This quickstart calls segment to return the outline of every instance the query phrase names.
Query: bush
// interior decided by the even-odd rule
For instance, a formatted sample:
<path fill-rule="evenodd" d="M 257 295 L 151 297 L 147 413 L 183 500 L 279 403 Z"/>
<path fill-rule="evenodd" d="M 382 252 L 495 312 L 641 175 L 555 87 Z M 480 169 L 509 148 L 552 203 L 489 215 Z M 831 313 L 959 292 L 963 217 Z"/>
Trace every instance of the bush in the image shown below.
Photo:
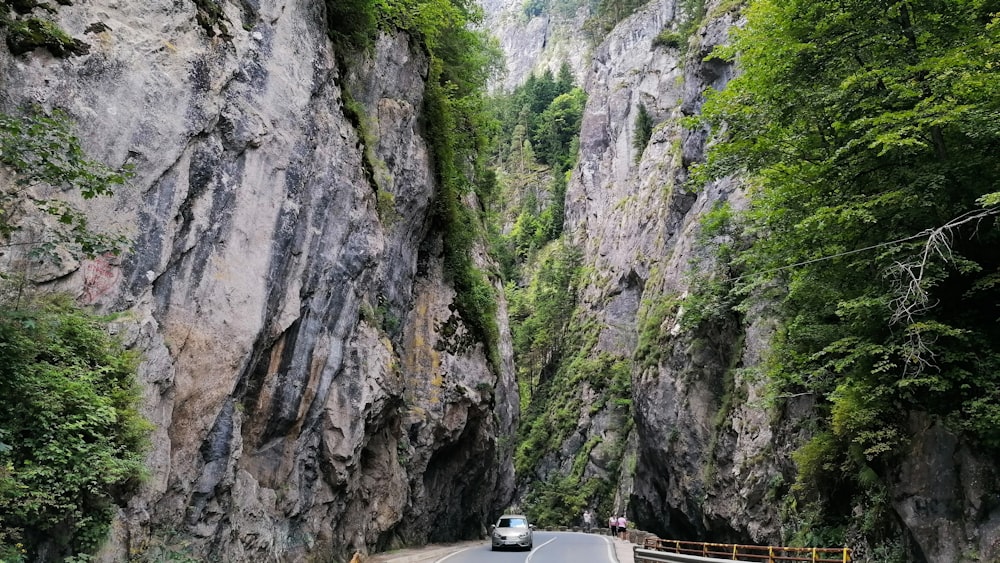
<path fill-rule="evenodd" d="M 0 364 L 0 554 L 23 549 L 30 560 L 43 546 L 64 556 L 95 550 L 104 539 L 113 516 L 115 503 L 124 499 L 143 474 L 143 458 L 150 426 L 138 412 L 140 393 L 135 377 L 137 357 L 106 332 L 106 320 L 80 309 L 66 295 L 51 295 L 36 299 L 20 309 L 0 304 L 0 346 L 5 360 Z"/>
<path fill-rule="evenodd" d="M 664 29 L 653 39 L 652 43 L 653 47 L 678 48 L 686 44 L 686 38 L 678 32 L 668 29 Z"/>
<path fill-rule="evenodd" d="M 127 244 L 127 240 L 121 236 L 97 232 L 90 228 L 85 214 L 63 200 L 31 198 L 27 196 L 28 188 L 40 184 L 46 184 L 60 190 L 77 192 L 85 199 L 113 195 L 114 189 L 125 184 L 131 175 L 131 169 L 113 170 L 98 162 L 87 158 L 78 139 L 72 134 L 68 117 L 58 110 L 47 116 L 37 110 L 24 117 L 17 117 L 0 114 L 0 164 L 12 172 L 13 181 L 0 187 L 0 244 L 9 243 L 11 237 L 19 228 L 19 221 L 29 208 L 55 217 L 60 225 L 59 230 L 51 229 L 41 241 L 33 241 L 35 254 L 51 254 L 55 245 L 68 246 L 72 253 L 91 256 L 108 252 L 118 254 Z"/>
<path fill-rule="evenodd" d="M 653 120 L 645 105 L 640 102 L 635 120 L 633 136 L 633 147 L 636 151 L 635 160 L 638 163 L 651 137 L 653 129 Z"/>

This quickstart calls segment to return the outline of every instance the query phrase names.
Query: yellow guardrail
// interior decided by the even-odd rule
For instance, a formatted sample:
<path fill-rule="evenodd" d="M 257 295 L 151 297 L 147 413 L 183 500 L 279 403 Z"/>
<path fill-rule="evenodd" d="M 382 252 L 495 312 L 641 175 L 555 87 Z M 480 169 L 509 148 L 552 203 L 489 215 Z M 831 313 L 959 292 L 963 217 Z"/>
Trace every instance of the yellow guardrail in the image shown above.
<path fill-rule="evenodd" d="M 850 563 L 851 559 L 851 551 L 848 547 L 838 548 L 810 548 L 763 546 L 682 541 L 648 537 L 644 542 L 644 548 L 659 551 L 737 561 L 747 561 L 764 563 L 793 562 L 832 563 Z"/>

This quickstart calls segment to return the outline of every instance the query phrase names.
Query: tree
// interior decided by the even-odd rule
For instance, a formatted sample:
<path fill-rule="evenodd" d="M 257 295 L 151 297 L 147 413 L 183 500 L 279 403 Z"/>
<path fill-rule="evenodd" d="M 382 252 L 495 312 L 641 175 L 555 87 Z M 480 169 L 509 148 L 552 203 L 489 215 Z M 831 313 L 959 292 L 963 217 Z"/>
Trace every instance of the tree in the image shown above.
<path fill-rule="evenodd" d="M 49 549 L 60 557 L 93 551 L 103 540 L 114 512 L 113 508 L 140 478 L 148 425 L 137 412 L 140 394 L 134 376 L 137 358 L 103 330 L 107 321 L 78 309 L 66 295 L 23 299 L 19 288 L 16 299 L 7 300 L 0 294 L 0 431 L 0 559 L 17 561 Z M 67 116 L 58 111 L 47 116 L 36 110 L 23 117 L 0 115 L 0 164 L 5 169 L 0 186 L 0 245 L 28 245 L 34 254 L 53 255 L 57 246 L 79 256 L 121 251 L 125 238 L 97 233 L 90 228 L 85 214 L 64 200 L 43 197 L 45 190 L 79 193 L 84 199 L 112 195 L 112 189 L 125 184 L 130 171 L 116 171 L 86 157 L 78 139 L 71 134 Z M 27 239 L 20 226 L 25 217 L 41 213 L 57 218 L 57 225 L 41 233 L 39 239 Z M 9 283 L 10 272 L 0 272 L 0 282 Z"/>
<path fill-rule="evenodd" d="M 984 447 L 1000 448 L 1000 395 L 995 374 L 1000 373 L 1000 341 L 996 305 L 1000 298 L 1000 232 L 996 225 L 1000 163 L 995 157 L 1000 140 L 1000 78 L 994 69 L 1000 57 L 1000 28 L 994 3 L 955 1 L 903 1 L 755 0 L 748 5 L 746 29 L 736 33 L 734 48 L 743 71 L 724 91 L 711 95 L 704 112 L 721 136 L 703 171 L 745 175 L 752 187 L 751 209 L 742 219 L 743 232 L 753 244 L 738 260 L 742 293 L 779 287 L 783 325 L 775 341 L 772 375 L 783 392 L 816 394 L 826 410 L 823 428 L 805 458 L 832 458 L 838 474 L 810 485 L 832 497 L 866 489 L 862 475 L 873 463 L 887 463 L 906 438 L 905 414 L 916 409 L 937 415 Z"/>
<path fill-rule="evenodd" d="M 653 121 L 645 105 L 640 103 L 638 107 L 638 111 L 635 120 L 633 136 L 633 147 L 636 151 L 635 161 L 638 162 L 641 158 L 642 154 L 645 149 L 652 134 L 653 126 Z"/>
<path fill-rule="evenodd" d="M 135 377 L 137 356 L 106 332 L 106 320 L 78 309 L 66 295 L 49 295 L 16 307 L 0 302 L 0 345 L 5 357 L 0 364 L 0 559 L 19 561 L 22 548 L 32 559 L 45 546 L 60 556 L 92 552 L 104 541 L 115 507 L 139 483 L 150 426 L 137 411 L 141 396 Z"/>
<path fill-rule="evenodd" d="M 573 76 L 572 71 L 568 63 L 564 61 L 561 63 L 556 80 L 556 91 L 558 95 L 569 93 L 575 87 L 575 80 Z"/>
<path fill-rule="evenodd" d="M 579 135 L 583 111 L 586 100 L 586 96 L 582 89 L 576 88 L 568 93 L 557 96 L 539 117 L 537 129 L 534 136 L 537 141 L 537 154 L 541 162 L 553 166 L 558 173 L 567 169 L 574 155 L 569 154 L 573 139 Z"/>

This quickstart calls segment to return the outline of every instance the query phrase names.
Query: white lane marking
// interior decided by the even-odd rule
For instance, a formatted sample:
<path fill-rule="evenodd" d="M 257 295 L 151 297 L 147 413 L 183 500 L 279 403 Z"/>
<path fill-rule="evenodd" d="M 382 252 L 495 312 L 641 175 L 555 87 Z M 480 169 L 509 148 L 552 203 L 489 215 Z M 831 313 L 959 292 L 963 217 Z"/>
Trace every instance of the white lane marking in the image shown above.
<path fill-rule="evenodd" d="M 452 553 L 446 556 L 435 561 L 435 563 L 440 563 L 454 556 L 467 551 L 468 551 L 476 548 L 480 546 L 471 546 Z"/>
<path fill-rule="evenodd" d="M 530 563 L 533 557 L 537 552 L 539 550 L 546 545 L 553 542 L 558 538 L 555 537 L 551 539 L 533 549 L 527 558 L 526 557 L 525 563 Z"/>
<path fill-rule="evenodd" d="M 601 536 L 605 542 L 607 546 L 608 552 L 607 551 L 609 561 L 612 563 L 618 563 L 617 556 L 614 549 L 614 543 L 605 536 Z"/>

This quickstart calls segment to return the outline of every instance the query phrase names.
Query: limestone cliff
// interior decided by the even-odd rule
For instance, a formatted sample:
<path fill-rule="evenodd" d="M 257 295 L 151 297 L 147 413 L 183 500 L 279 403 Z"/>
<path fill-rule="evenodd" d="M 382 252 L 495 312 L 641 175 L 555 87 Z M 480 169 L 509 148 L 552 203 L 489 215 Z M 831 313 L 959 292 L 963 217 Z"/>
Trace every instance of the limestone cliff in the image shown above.
<path fill-rule="evenodd" d="M 523 83 L 531 73 L 540 73 L 548 70 L 555 74 L 563 63 L 567 63 L 578 78 L 587 68 L 591 51 L 591 42 L 582 30 L 590 13 L 589 2 L 567 2 L 570 8 L 529 15 L 525 10 L 526 3 L 520 0 L 480 0 L 485 16 L 484 27 L 497 38 L 505 56 L 505 74 L 494 86 L 498 90 L 509 91 Z"/>
<path fill-rule="evenodd" d="M 693 283 L 712 282 L 718 268 L 711 248 L 725 241 L 702 235 L 701 219 L 722 201 L 741 209 L 745 197 L 739 182 L 732 179 L 695 187 L 685 185 L 691 164 L 704 159 L 708 131 L 683 129 L 681 119 L 698 113 L 706 88 L 723 88 L 736 71 L 733 65 L 711 54 L 738 22 L 738 7 L 729 2 L 707 2 L 700 22 L 682 42 L 654 41 L 660 32 L 684 29 L 690 2 L 653 0 L 619 25 L 599 44 L 585 78 L 588 100 L 581 133 L 579 159 L 567 192 L 565 230 L 583 251 L 583 266 L 589 276 L 582 289 L 576 325 L 597 322 L 600 333 L 590 355 L 605 353 L 631 363 L 634 434 L 634 472 L 626 461 L 619 479 L 619 507 L 626 508 L 638 526 L 669 537 L 772 544 L 784 543 L 796 526 L 780 508 L 796 475 L 791 453 L 811 435 L 808 422 L 815 406 L 808 397 L 791 397 L 777 405 L 763 400 L 766 393 L 761 368 L 774 321 L 759 307 L 741 315 L 707 302 L 685 309 L 685 298 Z M 885 470 L 892 505 L 908 559 L 922 561 L 990 560 L 1000 556 L 1000 509 L 995 499 L 1000 477 L 994 462 L 977 455 L 952 432 L 916 412 L 910 424 L 915 438 L 897 466 Z M 605 427 L 592 425 L 586 408 L 571 440 L 564 442 L 563 453 L 553 452 L 546 468 L 566 472 L 576 447 L 606 433 Z M 644 149 L 633 142 L 639 104 L 646 106 L 656 125 Z M 858 560 L 878 561 L 881 556 L 851 538 Z M 593 458 L 585 472 L 600 476 L 600 469 Z M 865 517 L 865 506 L 853 508 L 857 519 Z"/>
<path fill-rule="evenodd" d="M 18 56 L 0 48 L 0 107 L 9 112 L 26 103 L 67 110 L 89 154 L 113 166 L 133 164 L 136 176 L 113 200 L 87 203 L 94 225 L 127 233 L 135 246 L 125 257 L 66 263 L 32 277 L 105 310 L 127 312 L 118 328 L 146 357 L 140 368 L 148 415 L 155 425 L 148 481 L 120 514 L 104 560 L 164 559 L 178 553 L 206 560 L 341 560 L 352 554 L 412 543 L 476 537 L 514 492 L 510 444 L 497 438 L 511 433 L 518 416 L 507 332 L 501 329 L 500 364 L 494 367 L 451 303 L 454 292 L 442 269 L 441 234 L 429 220 L 436 191 L 420 117 L 428 60 L 405 36 L 382 36 L 369 53 L 335 52 L 327 36 L 323 2 L 248 1 L 235 3 L 97 0 L 62 6 L 51 16 L 65 32 L 90 47 L 84 55 L 57 59 L 44 47 Z"/>

